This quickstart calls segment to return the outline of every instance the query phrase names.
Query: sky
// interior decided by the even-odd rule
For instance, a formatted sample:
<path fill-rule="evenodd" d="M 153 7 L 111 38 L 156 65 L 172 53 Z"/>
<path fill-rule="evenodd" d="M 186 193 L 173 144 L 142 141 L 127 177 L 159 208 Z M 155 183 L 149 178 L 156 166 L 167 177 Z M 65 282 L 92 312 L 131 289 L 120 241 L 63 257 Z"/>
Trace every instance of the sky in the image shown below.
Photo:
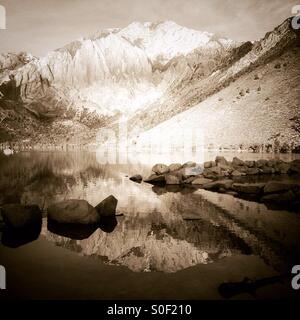
<path fill-rule="evenodd" d="M 198 30 L 212 32 L 220 36 L 240 41 L 255 40 L 259 39 L 291 15 L 291 9 L 300 0 L 182 0 L 54 0 L 0 0 L 0 4 L 6 8 L 6 30 L 0 30 L 0 53 L 26 51 L 38 56 L 43 56 L 48 52 L 63 46 L 72 41 L 91 34 L 100 29 L 116 27 L 124 27 L 135 21 L 144 22 L 153 22 L 171 20 L 183 26 Z"/>

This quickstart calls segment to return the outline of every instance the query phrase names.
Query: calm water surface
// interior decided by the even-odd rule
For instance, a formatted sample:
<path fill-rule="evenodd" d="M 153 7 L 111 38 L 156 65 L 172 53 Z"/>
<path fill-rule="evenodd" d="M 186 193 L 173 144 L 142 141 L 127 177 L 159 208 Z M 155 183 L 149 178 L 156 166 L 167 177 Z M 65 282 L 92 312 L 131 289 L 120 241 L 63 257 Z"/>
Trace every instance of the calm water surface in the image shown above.
<path fill-rule="evenodd" d="M 51 203 L 68 199 L 84 199 L 95 206 L 106 197 L 112 194 L 118 199 L 117 213 L 123 214 L 106 225 L 79 235 L 73 230 L 56 230 L 48 226 L 45 217 L 40 237 L 77 253 L 109 264 L 126 266 L 135 272 L 149 272 L 153 271 L 174 272 L 194 265 L 212 263 L 223 258 L 238 255 L 257 255 L 268 265 L 281 272 L 297 262 L 300 256 L 299 244 L 300 236 L 300 215 L 296 213 L 269 209 L 263 204 L 235 198 L 230 195 L 220 194 L 189 187 L 157 187 L 144 183 L 139 184 L 128 180 L 130 175 L 139 173 L 145 176 L 149 175 L 151 167 L 156 162 L 167 163 L 192 160 L 203 162 L 196 159 L 183 159 L 172 154 L 172 161 L 163 154 L 153 156 L 148 154 L 132 155 L 128 156 L 129 164 L 102 164 L 97 161 L 96 154 L 87 152 L 73 153 L 61 152 L 53 153 L 32 152 L 20 153 L 7 157 L 0 155 L 0 203 L 17 202 L 24 204 L 38 204 L 44 212 Z M 248 160 L 273 157 L 268 155 L 240 153 L 238 157 Z M 214 159 L 215 153 L 206 153 L 203 160 Z M 296 155 L 283 155 L 284 160 L 292 160 Z M 223 153 L 230 161 L 235 154 Z"/>

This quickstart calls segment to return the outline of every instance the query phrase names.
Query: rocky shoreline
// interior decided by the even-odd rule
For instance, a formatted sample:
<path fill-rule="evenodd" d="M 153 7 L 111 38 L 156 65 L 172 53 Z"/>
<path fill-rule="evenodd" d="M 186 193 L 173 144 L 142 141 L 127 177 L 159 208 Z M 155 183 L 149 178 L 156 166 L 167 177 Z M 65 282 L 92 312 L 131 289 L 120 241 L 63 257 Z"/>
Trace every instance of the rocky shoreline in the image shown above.
<path fill-rule="evenodd" d="M 152 172 L 150 176 L 144 179 L 139 175 L 131 176 L 130 180 L 140 183 L 143 181 L 155 185 L 168 185 L 189 186 L 189 185 L 211 191 L 229 194 L 234 196 L 271 204 L 287 207 L 299 210 L 300 204 L 300 160 L 295 160 L 290 162 L 274 159 L 270 160 L 244 161 L 234 156 L 233 161 L 228 161 L 223 157 L 217 156 L 214 161 L 209 161 L 202 164 L 198 164 L 194 162 L 188 162 L 184 164 L 175 163 L 168 166 L 164 164 L 157 164 L 152 167 Z M 271 177 L 271 181 L 253 183 L 236 181 L 239 177 L 254 176 L 259 175 L 265 175 Z M 276 176 L 287 175 L 286 181 L 276 181 Z M 296 178 L 296 182 L 289 179 L 291 175 Z"/>

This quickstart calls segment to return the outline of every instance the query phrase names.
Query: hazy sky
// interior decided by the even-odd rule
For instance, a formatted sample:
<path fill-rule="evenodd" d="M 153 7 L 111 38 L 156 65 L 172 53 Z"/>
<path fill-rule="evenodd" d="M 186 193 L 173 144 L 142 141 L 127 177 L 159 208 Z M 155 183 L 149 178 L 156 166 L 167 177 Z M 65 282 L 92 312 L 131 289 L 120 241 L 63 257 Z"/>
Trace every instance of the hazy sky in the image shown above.
<path fill-rule="evenodd" d="M 254 40 L 262 37 L 266 32 L 271 30 L 285 19 L 291 15 L 291 8 L 300 0 L 170 0 L 36 0 L 0 0 L 0 4 L 6 8 L 7 30 L 0 30 L 0 52 L 10 52 L 27 51 L 39 56 L 43 55 L 49 51 L 60 47 L 73 40 L 90 34 L 101 28 L 116 27 L 123 27 L 134 21 L 154 21 L 171 20 L 181 25 L 200 30 L 212 32 L 237 40 Z"/>

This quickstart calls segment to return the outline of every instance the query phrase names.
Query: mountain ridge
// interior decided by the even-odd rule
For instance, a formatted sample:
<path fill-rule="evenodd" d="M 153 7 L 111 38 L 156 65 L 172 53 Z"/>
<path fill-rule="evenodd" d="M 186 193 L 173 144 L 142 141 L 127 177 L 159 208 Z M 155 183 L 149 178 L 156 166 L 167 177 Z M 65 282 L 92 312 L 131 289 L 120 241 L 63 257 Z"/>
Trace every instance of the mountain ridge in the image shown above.
<path fill-rule="evenodd" d="M 120 117 L 124 115 L 129 119 L 129 130 L 132 137 L 148 130 L 198 104 L 233 83 L 242 75 L 279 56 L 299 41 L 299 34 L 290 28 L 290 19 L 289 18 L 259 41 L 241 43 L 226 39 L 218 39 L 211 33 L 188 29 L 170 21 L 157 23 L 133 23 L 123 29 L 113 29 L 101 30 L 86 38 L 79 39 L 49 53 L 45 57 L 29 59 L 15 68 L 0 73 L 0 111 L 3 115 L 1 123 L 0 132 L 11 132 L 11 139 L 17 140 L 21 138 L 14 130 L 14 116 L 19 113 L 31 123 L 35 122 L 38 127 L 40 121 L 49 129 L 52 122 L 63 123 L 71 121 L 63 131 L 70 139 L 68 132 L 71 123 L 79 123 L 81 129 L 73 133 L 72 140 L 85 140 L 84 144 L 95 135 L 95 130 L 106 126 L 116 128 Z M 58 143 L 63 137 L 54 135 L 51 143 Z M 30 139 L 34 140 L 28 129 L 22 136 L 31 135 Z M 46 136 L 41 128 L 40 137 Z M 29 118 L 28 111 L 35 119 Z M 12 118 L 5 116 L 9 112 Z"/>

